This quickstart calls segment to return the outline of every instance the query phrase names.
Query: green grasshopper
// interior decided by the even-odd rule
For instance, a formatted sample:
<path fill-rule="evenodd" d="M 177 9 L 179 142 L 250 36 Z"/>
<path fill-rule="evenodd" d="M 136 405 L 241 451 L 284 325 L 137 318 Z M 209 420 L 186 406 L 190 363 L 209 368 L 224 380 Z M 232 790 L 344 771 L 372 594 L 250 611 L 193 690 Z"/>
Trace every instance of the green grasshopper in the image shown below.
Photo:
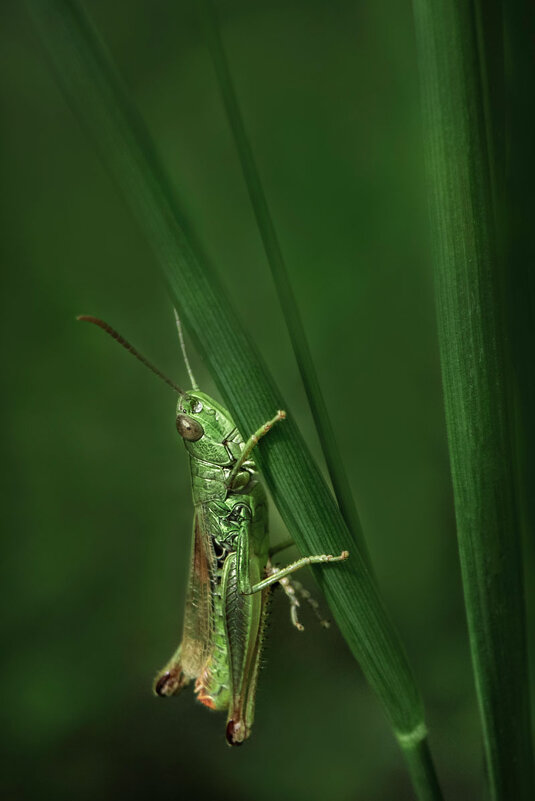
<path fill-rule="evenodd" d="M 340 561 L 348 558 L 347 550 L 336 556 L 322 554 L 305 557 L 281 569 L 272 567 L 270 556 L 292 543 L 269 549 L 267 497 L 250 454 L 257 442 L 278 422 L 285 419 L 285 411 L 279 411 L 246 441 L 241 436 L 228 411 L 198 388 L 190 368 L 179 319 L 175 312 L 182 351 L 193 388 L 186 393 L 164 375 L 105 322 L 90 315 L 77 318 L 99 326 L 175 390 L 179 396 L 176 415 L 176 427 L 189 454 L 194 507 L 193 542 L 181 644 L 155 679 L 153 689 L 158 696 L 174 696 L 193 680 L 198 701 L 215 710 L 227 710 L 226 740 L 231 745 L 240 745 L 249 737 L 253 722 L 255 697 L 268 595 L 273 584 L 280 582 L 290 599 L 292 620 L 299 630 L 303 628 L 297 618 L 298 600 L 287 576 L 306 565 Z"/>

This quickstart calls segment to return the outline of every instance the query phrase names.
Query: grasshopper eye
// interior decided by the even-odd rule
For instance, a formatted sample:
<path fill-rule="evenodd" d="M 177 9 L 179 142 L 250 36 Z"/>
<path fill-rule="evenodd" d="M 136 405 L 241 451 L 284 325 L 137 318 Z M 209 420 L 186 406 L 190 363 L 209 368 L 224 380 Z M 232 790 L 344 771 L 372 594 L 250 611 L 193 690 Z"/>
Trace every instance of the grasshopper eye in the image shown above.
<path fill-rule="evenodd" d="M 200 423 L 184 414 L 178 414 L 176 420 L 176 427 L 180 436 L 186 440 L 191 441 L 197 441 L 204 435 L 204 429 Z"/>

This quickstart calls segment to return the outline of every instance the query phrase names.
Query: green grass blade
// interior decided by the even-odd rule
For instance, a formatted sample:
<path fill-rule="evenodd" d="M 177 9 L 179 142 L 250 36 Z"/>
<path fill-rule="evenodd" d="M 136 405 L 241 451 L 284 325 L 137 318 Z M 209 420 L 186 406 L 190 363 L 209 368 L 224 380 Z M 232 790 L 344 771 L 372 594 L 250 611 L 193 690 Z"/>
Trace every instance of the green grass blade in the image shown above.
<path fill-rule="evenodd" d="M 302 380 L 318 433 L 322 449 L 338 504 L 346 524 L 358 542 L 361 552 L 369 559 L 361 524 L 347 475 L 343 464 L 325 399 L 318 378 L 297 302 L 291 284 L 284 258 L 244 123 L 220 34 L 219 25 L 212 0 L 201 0 L 200 13 L 211 58 L 213 63 L 229 124 L 233 134 L 245 181 L 292 344 Z"/>
<path fill-rule="evenodd" d="M 216 382 L 241 431 L 250 432 L 285 404 L 232 307 L 218 278 L 188 233 L 170 184 L 145 127 L 87 16 L 74 0 L 34 0 L 28 4 L 62 88 L 73 109 L 96 144 L 103 159 L 143 229 L 163 272 L 173 301 Z M 338 625 L 367 678 L 381 700 L 402 747 L 418 760 L 426 734 L 421 700 L 404 651 L 390 621 L 366 561 L 346 525 L 301 436 L 289 409 L 287 420 L 260 442 L 257 455 L 265 480 L 289 530 L 303 553 L 351 551 L 349 561 L 314 572 Z M 416 787 L 420 799 L 440 799 L 437 783 L 430 784 L 423 769 L 412 773 L 418 780 Z"/>
<path fill-rule="evenodd" d="M 507 110 L 508 135 L 506 196 L 507 200 L 508 270 L 509 297 L 512 304 L 512 338 L 516 378 L 518 386 L 519 431 L 518 442 L 522 487 L 523 521 L 532 550 L 535 543 L 535 416 L 535 285 L 535 236 L 533 226 L 535 215 L 535 196 L 532 189 L 535 184 L 535 116 L 533 112 L 532 89 L 535 85 L 535 5 L 529 0 L 511 0 L 504 9 L 506 40 L 506 69 L 508 77 Z"/>
<path fill-rule="evenodd" d="M 413 0 L 421 74 L 425 136 L 436 281 L 437 311 L 446 413 L 462 575 L 474 672 L 482 723 L 491 795 L 494 800 L 534 798 L 525 633 L 525 618 L 519 517 L 516 498 L 515 424 L 511 399 L 511 366 L 507 346 L 508 336 L 504 265 L 507 252 L 503 224 L 503 119 L 503 47 L 491 45 L 500 41 L 500 3 L 489 3 L 484 7 L 461 0 Z"/>

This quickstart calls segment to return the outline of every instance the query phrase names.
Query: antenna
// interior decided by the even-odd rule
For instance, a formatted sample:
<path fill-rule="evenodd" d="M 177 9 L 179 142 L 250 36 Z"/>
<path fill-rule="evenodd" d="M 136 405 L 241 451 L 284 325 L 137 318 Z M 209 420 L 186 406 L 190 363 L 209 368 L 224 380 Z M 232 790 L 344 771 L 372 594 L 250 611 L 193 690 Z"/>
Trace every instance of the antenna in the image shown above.
<path fill-rule="evenodd" d="M 174 311 L 177 327 L 180 344 L 186 368 L 192 385 L 192 389 L 199 390 L 199 387 L 196 381 L 191 368 L 186 350 L 182 326 L 179 316 L 175 307 Z"/>
<path fill-rule="evenodd" d="M 107 333 L 123 347 L 142 363 L 171 387 L 180 395 L 184 396 L 187 394 L 167 377 L 157 368 L 143 356 L 126 340 L 115 330 L 105 322 L 97 317 L 86 315 L 79 315 L 76 319 L 80 321 L 85 321 L 96 325 Z"/>

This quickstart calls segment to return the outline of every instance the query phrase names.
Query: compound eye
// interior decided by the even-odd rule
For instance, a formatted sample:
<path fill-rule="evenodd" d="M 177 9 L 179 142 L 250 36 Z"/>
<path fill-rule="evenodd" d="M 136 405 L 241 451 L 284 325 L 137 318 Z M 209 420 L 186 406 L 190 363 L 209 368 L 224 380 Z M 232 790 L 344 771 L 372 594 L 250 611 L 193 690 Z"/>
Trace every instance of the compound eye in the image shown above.
<path fill-rule="evenodd" d="M 176 420 L 176 427 L 180 436 L 186 440 L 195 442 L 200 439 L 204 434 L 204 430 L 201 424 L 185 414 L 178 414 Z"/>

